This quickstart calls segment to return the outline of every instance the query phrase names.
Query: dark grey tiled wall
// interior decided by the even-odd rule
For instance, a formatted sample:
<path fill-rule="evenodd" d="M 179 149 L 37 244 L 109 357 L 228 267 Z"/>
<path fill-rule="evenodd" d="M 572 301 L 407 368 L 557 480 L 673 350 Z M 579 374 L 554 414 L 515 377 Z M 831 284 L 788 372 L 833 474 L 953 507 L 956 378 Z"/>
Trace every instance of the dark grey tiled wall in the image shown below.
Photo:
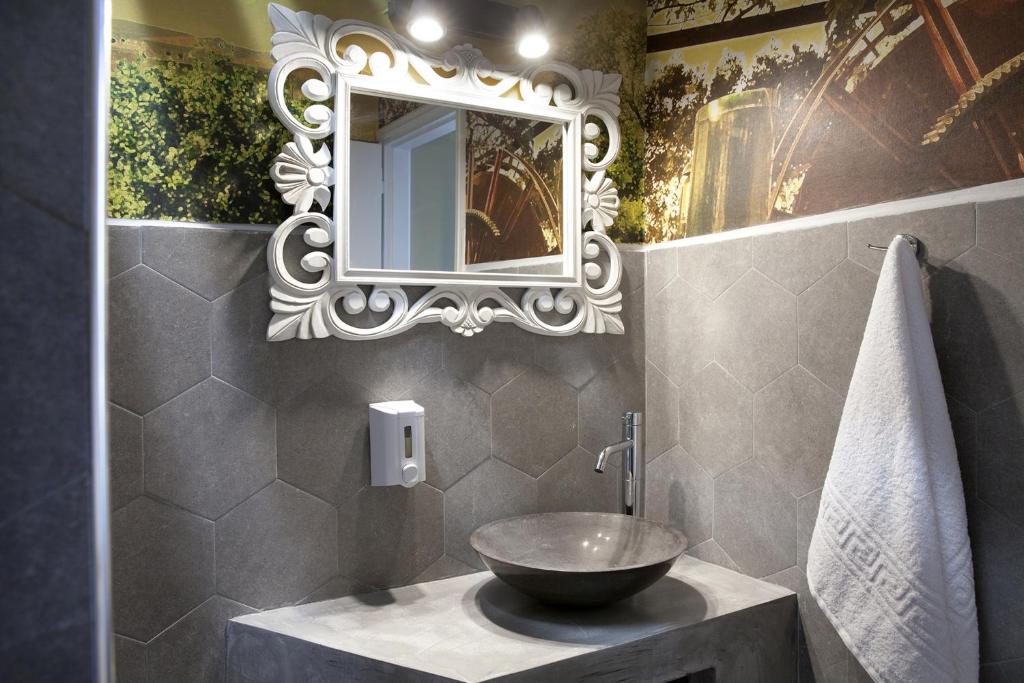
<path fill-rule="evenodd" d="M 221 680 L 223 625 L 228 618 L 251 611 L 456 575 L 481 566 L 468 544 L 469 532 L 490 519 L 536 510 L 616 508 L 616 477 L 592 473 L 594 450 L 619 438 L 619 417 L 626 409 L 643 409 L 643 254 L 625 253 L 625 335 L 548 338 L 527 334 L 510 325 L 496 325 L 468 341 L 439 325 L 426 325 L 394 338 L 367 342 L 332 340 L 268 344 L 264 339 L 269 313 L 263 234 L 160 227 L 111 228 L 111 372 L 115 631 L 120 682 Z M 427 482 L 410 489 L 368 487 L 367 402 L 402 398 L 420 400 L 427 414 Z"/>
<path fill-rule="evenodd" d="M 822 484 L 883 255 L 865 248 L 865 242 L 886 244 L 895 233 L 910 232 L 922 239 L 934 334 L 966 487 L 982 641 L 983 681 L 1024 681 L 1024 204 L 1024 198 L 976 205 L 970 204 L 844 224 L 702 244 L 687 243 L 647 253 L 646 367 L 652 516 L 679 526 L 691 538 L 691 554 L 789 587 L 799 593 L 803 635 L 800 681 L 868 681 L 807 592 L 804 567 Z"/>
<path fill-rule="evenodd" d="M 5 82 L 12 86 L 0 110 L 0 228 L 3 234 L 0 261 L 3 283 L 0 292 L 0 496 L 0 681 L 86 681 L 92 679 L 92 515 L 89 432 L 89 257 L 86 225 L 88 188 L 87 159 L 90 45 L 89 36 L 91 3 L 87 2 L 3 3 L 0 27 L 0 54 Z"/>

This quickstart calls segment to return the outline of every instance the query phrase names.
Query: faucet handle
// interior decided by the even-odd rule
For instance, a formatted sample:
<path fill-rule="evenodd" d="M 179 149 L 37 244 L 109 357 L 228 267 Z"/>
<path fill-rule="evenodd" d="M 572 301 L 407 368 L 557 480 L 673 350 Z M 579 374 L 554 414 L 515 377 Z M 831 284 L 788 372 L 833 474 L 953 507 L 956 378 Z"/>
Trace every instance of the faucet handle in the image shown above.
<path fill-rule="evenodd" d="M 623 414 L 622 419 L 623 424 L 627 426 L 639 426 L 643 424 L 642 412 L 636 411 L 628 411 Z"/>

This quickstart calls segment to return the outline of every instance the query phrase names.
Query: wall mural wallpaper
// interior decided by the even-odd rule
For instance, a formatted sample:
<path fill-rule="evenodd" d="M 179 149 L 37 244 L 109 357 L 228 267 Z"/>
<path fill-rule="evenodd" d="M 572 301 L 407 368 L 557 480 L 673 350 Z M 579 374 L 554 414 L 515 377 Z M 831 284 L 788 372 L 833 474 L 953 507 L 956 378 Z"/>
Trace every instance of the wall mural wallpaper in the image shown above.
<path fill-rule="evenodd" d="M 1022 177 L 1024 165 L 1024 1 L 1011 0 L 649 0 L 648 7 L 646 202 L 648 241 L 662 241 Z"/>
<path fill-rule="evenodd" d="M 108 215 L 114 218 L 157 219 L 220 223 L 277 224 L 290 214 L 290 208 L 280 201 L 268 174 L 273 158 L 291 137 L 272 115 L 266 96 L 271 28 L 264 1 L 154 0 L 114 0 Z M 537 3 L 553 29 L 551 58 L 564 60 L 578 67 L 622 74 L 622 152 L 608 172 L 616 178 L 622 204 L 619 217 L 608 233 L 619 242 L 643 240 L 643 150 L 645 7 L 643 0 L 545 0 Z M 392 29 L 385 0 L 292 0 L 281 4 L 338 18 L 362 19 Z M 511 47 L 450 33 L 432 51 L 471 41 L 497 64 L 515 62 Z"/>
<path fill-rule="evenodd" d="M 610 233 L 616 241 L 663 241 L 1024 176 L 1024 3 L 1019 0 L 647 0 L 547 0 L 539 3 L 551 26 L 564 28 L 554 36 L 554 56 L 581 67 L 621 73 L 623 150 L 611 171 L 620 187 L 621 213 Z M 227 223 L 276 224 L 289 214 L 274 192 L 267 169 L 288 135 L 272 116 L 265 95 L 270 29 L 263 1 L 114 0 L 109 209 L 111 217 Z M 293 8 L 372 21 L 391 29 L 384 0 L 290 0 Z M 496 62 L 515 62 L 508 47 L 452 34 L 443 43 L 474 42 Z"/>

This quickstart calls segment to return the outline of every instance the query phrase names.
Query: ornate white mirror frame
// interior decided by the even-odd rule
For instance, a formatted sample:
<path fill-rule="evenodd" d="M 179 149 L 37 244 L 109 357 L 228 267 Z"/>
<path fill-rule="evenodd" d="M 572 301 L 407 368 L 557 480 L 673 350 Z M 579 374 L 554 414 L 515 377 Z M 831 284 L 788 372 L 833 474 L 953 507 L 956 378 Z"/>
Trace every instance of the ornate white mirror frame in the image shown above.
<path fill-rule="evenodd" d="M 268 251 L 273 316 L 268 329 L 269 340 L 324 338 L 373 339 L 396 335 L 419 323 L 441 322 L 460 335 L 472 336 L 493 322 L 509 322 L 536 333 L 562 337 L 580 332 L 622 334 L 620 283 L 623 268 L 618 250 L 604 232 L 618 214 L 618 192 L 605 172 L 619 153 L 619 77 L 555 62 L 514 69 L 495 67 L 470 45 L 455 46 L 438 58 L 427 55 L 405 38 L 366 22 L 328 18 L 271 4 L 267 8 L 275 31 L 272 37 L 274 65 L 269 76 L 268 96 L 272 110 L 294 136 L 275 160 L 270 173 L 285 202 L 294 206 L 294 213 L 273 232 Z M 575 274 L 565 277 L 483 274 L 348 271 L 347 266 L 349 93 L 353 91 L 532 117 L 564 124 L 564 160 L 568 168 L 565 214 L 574 233 L 562 242 Z M 297 70 L 314 70 L 320 77 L 305 80 L 300 90 L 312 103 L 304 109 L 301 120 L 292 113 L 286 99 L 286 79 Z M 299 235 L 309 251 L 297 256 L 294 246 Z M 334 153 L 326 143 L 316 149 L 315 142 L 334 135 Z M 595 142 L 605 133 L 604 154 Z M 380 45 L 368 55 L 366 44 Z M 334 108 L 322 103 L 334 99 Z"/>

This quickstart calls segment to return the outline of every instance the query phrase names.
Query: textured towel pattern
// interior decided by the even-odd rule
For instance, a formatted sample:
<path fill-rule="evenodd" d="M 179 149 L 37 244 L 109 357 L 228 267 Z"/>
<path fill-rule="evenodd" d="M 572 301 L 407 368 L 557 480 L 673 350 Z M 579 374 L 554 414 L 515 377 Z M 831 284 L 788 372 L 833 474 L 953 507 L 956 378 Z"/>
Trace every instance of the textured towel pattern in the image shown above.
<path fill-rule="evenodd" d="M 863 668 L 879 683 L 964 683 L 978 680 L 979 662 L 974 586 L 964 498 L 951 427 L 928 322 L 917 261 L 909 245 L 901 238 L 893 239 L 879 279 L 824 486 L 808 557 L 807 575 L 812 594 Z"/>

